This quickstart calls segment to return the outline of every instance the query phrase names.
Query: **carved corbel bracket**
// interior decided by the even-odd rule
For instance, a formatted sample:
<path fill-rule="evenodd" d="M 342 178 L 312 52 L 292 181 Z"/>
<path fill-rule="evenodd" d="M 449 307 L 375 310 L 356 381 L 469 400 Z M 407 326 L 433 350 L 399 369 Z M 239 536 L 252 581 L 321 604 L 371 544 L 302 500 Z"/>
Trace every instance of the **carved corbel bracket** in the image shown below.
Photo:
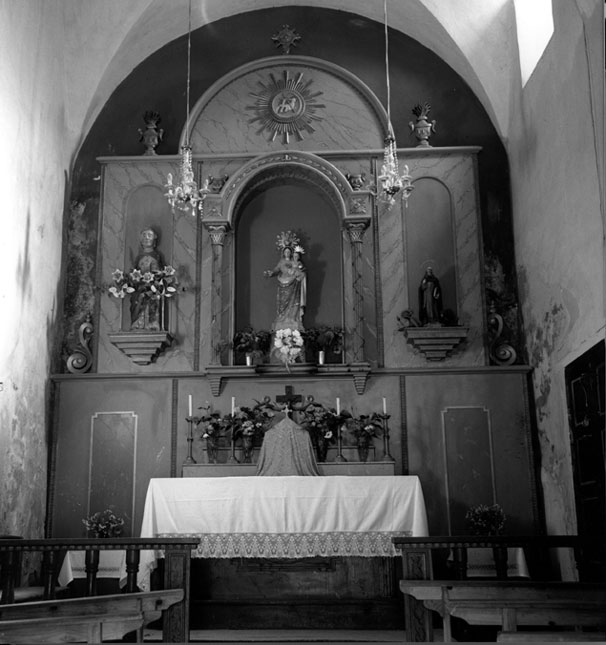
<path fill-rule="evenodd" d="M 155 361 L 172 343 L 174 339 L 170 333 L 166 332 L 121 332 L 108 335 L 109 341 L 130 358 L 133 362 L 139 365 L 147 365 Z"/>
<path fill-rule="evenodd" d="M 256 371 L 254 366 L 236 366 L 214 365 L 208 365 L 205 370 L 211 389 L 212 396 L 220 396 L 224 378 L 239 377 L 250 377 L 254 375 Z"/>
<path fill-rule="evenodd" d="M 371 370 L 369 363 L 353 363 L 348 366 L 348 371 L 352 374 L 356 391 L 359 396 L 365 393 L 366 384 L 370 374 Z"/>
<path fill-rule="evenodd" d="M 469 327 L 408 327 L 403 330 L 408 342 L 416 349 L 422 353 L 428 361 L 442 361 L 462 342 L 466 339 L 469 331 Z"/>

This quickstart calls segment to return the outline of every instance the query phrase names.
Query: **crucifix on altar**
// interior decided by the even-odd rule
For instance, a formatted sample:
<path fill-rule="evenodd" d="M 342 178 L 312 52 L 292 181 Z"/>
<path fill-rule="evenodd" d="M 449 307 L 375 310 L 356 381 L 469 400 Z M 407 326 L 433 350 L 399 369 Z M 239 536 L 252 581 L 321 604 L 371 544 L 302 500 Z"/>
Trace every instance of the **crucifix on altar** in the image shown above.
<path fill-rule="evenodd" d="M 285 394 L 275 396 L 276 404 L 285 415 L 283 419 L 266 432 L 260 452 L 257 467 L 257 475 L 271 476 L 288 475 L 319 475 L 315 460 L 312 444 L 308 432 L 290 418 L 291 411 L 302 411 L 313 402 L 313 397 L 308 396 L 304 404 L 302 396 L 294 393 L 294 388 L 288 384 L 285 388 Z M 265 402 L 269 407 L 273 407 L 270 398 L 266 397 Z"/>
<path fill-rule="evenodd" d="M 295 394 L 293 386 L 289 385 L 285 385 L 285 394 L 276 396 L 275 399 L 276 403 L 282 406 L 281 410 L 289 417 L 293 411 L 296 412 L 304 411 L 314 400 L 313 396 L 308 396 L 304 405 L 303 402 L 303 396 L 299 394 Z"/>

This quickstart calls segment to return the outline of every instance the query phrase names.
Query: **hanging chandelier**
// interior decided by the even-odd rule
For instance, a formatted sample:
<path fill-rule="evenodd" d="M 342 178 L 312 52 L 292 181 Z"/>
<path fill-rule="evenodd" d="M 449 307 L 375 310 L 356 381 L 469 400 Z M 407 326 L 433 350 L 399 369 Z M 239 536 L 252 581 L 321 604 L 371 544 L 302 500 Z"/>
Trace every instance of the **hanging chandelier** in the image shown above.
<path fill-rule="evenodd" d="M 397 147 L 391 119 L 391 113 L 390 108 L 391 98 L 389 64 L 389 50 L 387 8 L 387 0 L 384 0 L 385 59 L 387 99 L 387 123 L 388 131 L 386 136 L 383 162 L 378 178 L 381 183 L 380 199 L 391 207 L 395 202 L 399 193 L 407 206 L 409 196 L 413 189 L 412 180 L 408 165 L 403 165 L 403 174 L 399 172 L 397 153 Z"/>
<path fill-rule="evenodd" d="M 187 44 L 187 70 L 185 140 L 181 148 L 180 180 L 174 185 L 172 173 L 168 173 L 165 187 L 167 191 L 165 195 L 173 211 L 177 209 L 184 211 L 188 211 L 195 216 L 198 210 L 202 211 L 204 200 L 209 191 L 207 180 L 199 190 L 195 180 L 192 162 L 192 148 L 189 141 L 190 86 L 191 58 L 191 22 L 192 4 L 190 0 L 189 5 L 188 39 Z"/>

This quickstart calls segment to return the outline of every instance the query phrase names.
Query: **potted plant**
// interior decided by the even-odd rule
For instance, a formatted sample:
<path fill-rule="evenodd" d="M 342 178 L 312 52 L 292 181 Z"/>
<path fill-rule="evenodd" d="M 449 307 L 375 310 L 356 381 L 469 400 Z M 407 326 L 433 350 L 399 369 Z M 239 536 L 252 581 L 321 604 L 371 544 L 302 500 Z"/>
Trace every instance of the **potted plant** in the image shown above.
<path fill-rule="evenodd" d="M 314 402 L 304 409 L 300 422 L 301 426 L 307 430 L 315 450 L 318 462 L 325 462 L 328 450 L 331 444 L 335 444 L 337 439 L 337 429 L 334 423 L 335 415 L 322 404 Z"/>
<path fill-rule="evenodd" d="M 110 508 L 97 512 L 83 519 L 82 521 L 86 528 L 94 537 L 101 538 L 106 538 L 119 537 L 122 533 L 124 524 L 124 520 L 113 512 Z"/>
<path fill-rule="evenodd" d="M 338 326 L 331 326 L 323 325 L 318 327 L 306 329 L 304 333 L 304 338 L 306 346 L 315 355 L 317 354 L 319 364 L 324 364 L 327 353 L 341 354 L 343 350 L 343 329 Z"/>
<path fill-rule="evenodd" d="M 269 351 L 271 339 L 271 335 L 269 331 L 262 330 L 256 331 L 249 325 L 243 329 L 235 333 L 233 339 L 233 347 L 236 352 L 246 355 L 246 364 L 250 365 L 262 359 Z"/>
<path fill-rule="evenodd" d="M 382 428 L 381 420 L 376 413 L 371 415 L 360 415 L 356 417 L 352 417 L 347 420 L 345 424 L 349 432 L 355 437 L 360 461 L 365 462 L 367 461 L 370 448 L 374 438 L 379 436 Z"/>
<path fill-rule="evenodd" d="M 506 517 L 502 507 L 498 504 L 488 505 L 480 504 L 469 508 L 465 516 L 466 526 L 473 535 L 482 536 L 490 536 L 501 535 L 504 528 Z"/>
<path fill-rule="evenodd" d="M 269 424 L 270 418 L 266 410 L 261 403 L 251 408 L 246 406 L 242 406 L 235 409 L 234 414 L 233 432 L 234 442 L 240 438 L 242 446 L 242 463 L 251 463 L 255 444 L 257 440 L 262 438 Z"/>
<path fill-rule="evenodd" d="M 210 406 L 201 409 L 206 410 L 199 419 L 198 426 L 202 432 L 201 439 L 206 440 L 206 447 L 208 463 L 214 464 L 218 463 L 218 455 L 221 439 L 225 434 L 226 429 L 225 422 L 221 414 L 216 412 L 210 412 Z"/>
<path fill-rule="evenodd" d="M 479 536 L 497 536 L 502 534 L 505 526 L 506 516 L 501 506 L 497 504 L 488 505 L 482 504 L 470 507 L 465 515 L 465 519 L 468 530 L 474 535 Z M 503 579 L 507 578 L 507 566 L 508 555 L 507 548 L 503 546 L 495 546 L 492 550 L 496 573 L 498 578 Z"/>

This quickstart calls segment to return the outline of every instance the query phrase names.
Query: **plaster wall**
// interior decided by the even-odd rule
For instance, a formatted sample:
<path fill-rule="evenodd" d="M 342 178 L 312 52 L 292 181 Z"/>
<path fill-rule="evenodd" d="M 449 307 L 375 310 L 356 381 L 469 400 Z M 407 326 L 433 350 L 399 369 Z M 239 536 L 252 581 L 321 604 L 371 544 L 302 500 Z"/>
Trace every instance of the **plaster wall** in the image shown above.
<path fill-rule="evenodd" d="M 3 0 L 0 4 L 0 41 L 3 45 L 0 60 L 0 86 L 2 94 L 2 114 L 0 130 L 3 152 L 0 162 L 0 188 L 3 198 L 0 232 L 3 268 L 0 289 L 0 436 L 0 533 L 20 534 L 30 538 L 43 537 L 44 527 L 47 462 L 47 412 L 49 408 L 49 373 L 51 365 L 51 349 L 61 303 L 58 289 L 61 261 L 62 224 L 70 144 L 65 125 L 63 45 L 64 27 L 61 16 L 53 8 L 54 4 L 42 0 L 17 3 Z"/>
<path fill-rule="evenodd" d="M 595 1 L 592 12 L 580 13 L 575 2 L 553 2 L 555 34 L 522 92 L 520 104 L 512 121 L 510 149 L 515 244 L 529 362 L 534 369 L 533 376 L 539 437 L 542 455 L 541 478 L 543 483 L 547 528 L 550 533 L 576 532 L 576 523 L 564 376 L 565 366 L 604 337 L 604 232 L 599 167 L 603 146 L 602 133 L 603 110 L 591 98 L 603 94 L 603 74 L 591 74 L 595 56 L 601 57 L 603 70 L 603 49 L 589 46 L 586 37 L 591 25 L 603 20 L 603 5 Z M 596 81 L 602 84 L 601 93 L 592 88 Z"/>

